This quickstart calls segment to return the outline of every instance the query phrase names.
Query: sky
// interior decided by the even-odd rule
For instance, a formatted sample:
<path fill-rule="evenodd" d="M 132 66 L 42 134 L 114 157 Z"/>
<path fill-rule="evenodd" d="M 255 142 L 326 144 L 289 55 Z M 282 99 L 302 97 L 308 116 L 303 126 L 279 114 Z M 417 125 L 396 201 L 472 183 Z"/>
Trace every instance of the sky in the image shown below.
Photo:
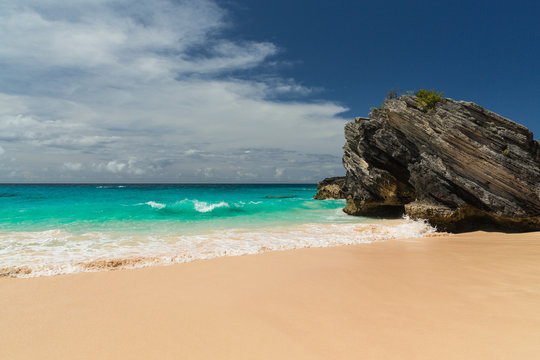
<path fill-rule="evenodd" d="M 388 90 L 395 87 L 403 91 L 434 88 L 452 99 L 472 101 L 530 128 L 539 139 L 540 69 L 540 1 L 404 1 L 196 0 L 69 0 L 0 0 L 0 183 L 99 182 L 136 183 L 314 183 L 328 176 L 344 175 L 341 163 L 344 124 L 357 116 L 367 116 L 371 106 L 380 106 Z"/>

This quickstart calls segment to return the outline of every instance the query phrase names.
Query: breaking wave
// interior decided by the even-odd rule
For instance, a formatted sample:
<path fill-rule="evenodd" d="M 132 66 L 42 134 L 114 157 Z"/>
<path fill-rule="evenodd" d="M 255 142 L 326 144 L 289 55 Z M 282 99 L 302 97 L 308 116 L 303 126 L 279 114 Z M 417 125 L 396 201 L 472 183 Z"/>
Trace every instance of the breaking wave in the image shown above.
<path fill-rule="evenodd" d="M 144 204 L 151 206 L 153 208 L 157 209 L 161 209 L 166 207 L 166 204 L 156 202 L 152 201 L 149 201 Z"/>
<path fill-rule="evenodd" d="M 197 211 L 203 213 L 210 212 L 217 208 L 224 208 L 224 207 L 228 208 L 230 207 L 228 203 L 223 201 L 214 204 L 195 200 L 193 201 L 194 209 Z"/>
<path fill-rule="evenodd" d="M 166 213 L 181 213 L 185 215 L 194 214 L 194 215 L 211 213 L 219 210 L 221 214 L 229 212 L 235 213 L 241 211 L 249 212 L 254 209 L 255 206 L 260 204 L 263 202 L 257 202 L 251 201 L 246 203 L 241 201 L 230 204 L 226 201 L 214 202 L 210 202 L 195 200 L 186 199 L 168 204 L 155 201 L 148 201 L 144 203 L 137 203 L 136 206 L 147 205 L 153 209 L 166 211 Z"/>
<path fill-rule="evenodd" d="M 135 204 L 135 206 L 147 205 L 152 209 L 158 211 L 164 216 L 169 215 L 180 214 L 184 216 L 210 216 L 214 217 L 227 216 L 242 214 L 269 213 L 288 211 L 294 211 L 304 209 L 326 209 L 324 202 L 316 203 L 312 201 L 299 199 L 292 208 L 290 203 L 281 202 L 278 200 L 268 201 L 237 201 L 233 202 L 221 201 L 215 202 L 187 199 L 174 202 L 161 202 L 153 200 Z"/>

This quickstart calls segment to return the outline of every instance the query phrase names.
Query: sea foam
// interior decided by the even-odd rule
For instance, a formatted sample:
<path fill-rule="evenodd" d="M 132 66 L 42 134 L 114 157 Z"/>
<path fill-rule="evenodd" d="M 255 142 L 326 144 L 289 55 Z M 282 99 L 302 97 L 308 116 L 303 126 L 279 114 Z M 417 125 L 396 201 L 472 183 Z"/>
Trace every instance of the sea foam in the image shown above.
<path fill-rule="evenodd" d="M 139 234 L 133 233 L 93 232 L 77 235 L 61 230 L 53 230 L 38 232 L 0 232 L 0 276 L 27 277 L 43 276 L 120 268 L 132 268 L 180 263 L 200 259 L 208 259 L 223 256 L 235 256 L 261 253 L 267 251 L 287 250 L 311 247 L 323 247 L 349 245 L 396 239 L 421 237 L 436 232 L 426 222 L 404 219 L 400 221 L 387 222 L 327 224 L 309 224 L 251 229 L 232 229 L 195 234 L 181 235 L 173 233 Z"/>

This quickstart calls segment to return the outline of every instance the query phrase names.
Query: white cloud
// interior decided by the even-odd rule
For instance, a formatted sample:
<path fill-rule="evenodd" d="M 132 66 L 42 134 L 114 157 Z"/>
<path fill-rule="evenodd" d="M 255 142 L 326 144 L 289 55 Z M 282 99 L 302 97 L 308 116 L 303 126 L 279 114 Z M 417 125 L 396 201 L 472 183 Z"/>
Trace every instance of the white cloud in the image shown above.
<path fill-rule="evenodd" d="M 201 175 L 203 179 L 211 179 L 215 177 L 215 172 L 213 168 L 209 167 L 201 169 L 199 169 L 197 170 L 197 174 L 199 174 Z"/>
<path fill-rule="evenodd" d="M 126 166 L 126 164 L 124 163 L 119 162 L 115 161 L 110 161 L 104 166 L 106 170 L 114 173 L 121 172 Z"/>
<path fill-rule="evenodd" d="M 285 169 L 283 168 L 276 168 L 274 174 L 274 178 L 281 178 L 283 175 L 285 171 Z"/>
<path fill-rule="evenodd" d="M 185 151 L 184 154 L 188 156 L 193 155 L 194 155 L 201 152 L 200 150 L 194 149 L 189 149 Z"/>
<path fill-rule="evenodd" d="M 257 152 L 262 157 L 255 161 L 247 160 L 245 149 L 257 148 L 293 151 L 300 159 L 306 154 L 341 154 L 343 120 L 338 116 L 346 108 L 330 102 L 310 102 L 298 100 L 313 93 L 313 89 L 276 75 L 240 79 L 230 73 L 255 68 L 269 61 L 279 50 L 275 43 L 234 41 L 223 36 L 227 26 L 227 12 L 209 0 L 133 2 L 126 0 L 72 1 L 67 3 L 59 0 L 14 2 L 0 1 L 0 108 L 0 141 L 10 142 L 10 152 L 18 154 L 19 172 L 30 172 L 39 179 L 42 166 L 52 165 L 76 175 L 66 164 L 82 164 L 77 174 L 83 179 L 114 180 L 106 175 L 132 177 L 148 176 L 147 181 L 175 181 L 180 170 L 190 180 L 231 177 L 234 182 L 242 173 L 251 178 L 273 178 L 272 172 L 281 162 L 279 152 Z M 285 95 L 292 97 L 288 101 L 278 100 Z M 213 172 L 196 171 L 202 168 Z M 92 171 L 99 173 L 93 178 Z"/>
<path fill-rule="evenodd" d="M 134 175 L 141 175 L 145 173 L 145 170 L 137 166 L 137 161 L 135 158 L 131 158 L 126 161 L 118 160 L 114 160 L 106 162 L 94 163 L 92 165 L 93 170 L 99 172 L 104 171 L 116 174 L 118 173 L 122 173 Z"/>
<path fill-rule="evenodd" d="M 5 151 L 1 145 L 0 147 L 0 155 L 2 155 L 6 152 Z"/>
<path fill-rule="evenodd" d="M 77 163 L 67 162 L 63 164 L 63 168 L 69 170 L 73 171 L 77 171 L 81 170 L 82 166 L 82 164 L 81 163 Z"/>

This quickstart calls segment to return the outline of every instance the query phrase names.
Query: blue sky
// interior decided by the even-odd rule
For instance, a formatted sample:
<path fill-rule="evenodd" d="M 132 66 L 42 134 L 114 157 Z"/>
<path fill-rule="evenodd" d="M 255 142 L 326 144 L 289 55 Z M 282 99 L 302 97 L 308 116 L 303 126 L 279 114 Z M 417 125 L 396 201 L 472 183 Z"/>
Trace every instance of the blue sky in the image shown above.
<path fill-rule="evenodd" d="M 434 88 L 445 92 L 446 96 L 459 100 L 473 101 L 529 127 L 536 135 L 540 134 L 540 117 L 535 109 L 540 100 L 540 1 L 312 1 L 307 3 L 303 1 L 261 0 L 257 1 L 231 2 L 238 5 L 234 14 L 239 24 L 231 33 L 241 38 L 255 38 L 276 43 L 284 51 L 278 55 L 298 65 L 283 70 L 282 74 L 293 77 L 298 82 L 324 88 L 323 98 L 340 102 L 351 109 L 345 116 L 367 115 L 371 106 L 378 106 L 388 89 L 396 87 L 405 91 L 423 88 Z"/>
<path fill-rule="evenodd" d="M 536 109 L 540 101 L 540 5 L 532 1 L 403 2 L 323 1 L 223 1 L 201 0 L 135 2 L 126 0 L 20 1 L 0 1 L 0 182 L 315 182 L 327 176 L 344 174 L 341 164 L 344 124 L 355 116 L 367 116 L 370 107 L 380 105 L 388 89 L 396 87 L 405 91 L 432 87 L 455 99 L 473 101 L 530 128 L 538 139 L 540 121 Z"/>

